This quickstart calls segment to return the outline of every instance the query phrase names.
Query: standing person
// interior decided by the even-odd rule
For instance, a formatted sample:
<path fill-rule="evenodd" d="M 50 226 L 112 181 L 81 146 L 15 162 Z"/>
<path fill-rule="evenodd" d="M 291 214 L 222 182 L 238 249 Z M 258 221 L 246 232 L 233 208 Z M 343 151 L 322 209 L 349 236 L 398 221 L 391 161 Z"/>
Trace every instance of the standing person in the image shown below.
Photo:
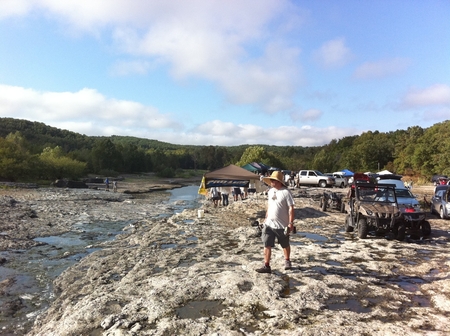
<path fill-rule="evenodd" d="M 113 192 L 117 192 L 117 181 L 114 180 L 113 183 Z"/>
<path fill-rule="evenodd" d="M 222 205 L 224 206 L 228 206 L 229 204 L 229 188 L 227 187 L 221 187 L 220 190 L 222 198 Z"/>
<path fill-rule="evenodd" d="M 105 190 L 109 191 L 109 179 L 107 176 L 105 180 L 104 179 L 105 186 Z"/>
<path fill-rule="evenodd" d="M 213 201 L 214 207 L 217 207 L 219 203 L 220 198 L 221 200 L 220 194 L 217 188 L 218 187 L 212 187 L 210 190 L 210 194 Z"/>
<path fill-rule="evenodd" d="M 275 245 L 275 237 L 283 249 L 285 260 L 285 270 L 292 269 L 292 264 L 290 260 L 290 253 L 289 232 L 293 231 L 294 211 L 294 201 L 291 193 L 284 183 L 283 174 L 279 171 L 274 171 L 270 177 L 264 178 L 264 182 L 271 185 L 272 188 L 268 191 L 268 199 L 266 215 L 261 237 L 264 244 L 264 266 L 256 270 L 259 273 L 271 273 L 270 261 L 271 257 L 271 250 Z M 284 230 L 288 230 L 286 235 Z"/>
<path fill-rule="evenodd" d="M 290 174 L 286 173 L 284 176 L 284 184 L 287 188 L 290 184 Z"/>
<path fill-rule="evenodd" d="M 236 186 L 238 187 L 233 187 L 233 191 L 234 201 L 238 201 L 239 198 L 243 199 L 242 198 L 241 191 L 240 187 Z"/>

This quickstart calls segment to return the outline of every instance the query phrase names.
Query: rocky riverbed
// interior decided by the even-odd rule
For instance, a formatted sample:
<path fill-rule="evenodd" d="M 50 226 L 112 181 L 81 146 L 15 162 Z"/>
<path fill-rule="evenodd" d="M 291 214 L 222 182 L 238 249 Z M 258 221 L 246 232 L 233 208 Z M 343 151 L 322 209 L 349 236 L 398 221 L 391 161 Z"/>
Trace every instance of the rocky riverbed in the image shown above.
<path fill-rule="evenodd" d="M 297 233 L 291 237 L 293 270 L 284 271 L 282 249 L 275 247 L 272 257 L 273 274 L 259 274 L 254 270 L 262 265 L 262 244 L 256 230 L 250 224 L 256 219 L 264 217 L 265 200 L 262 195 L 251 196 L 247 200 L 230 203 L 228 207 L 215 208 L 207 200 L 203 201 L 204 216 L 199 218 L 197 209 L 188 209 L 167 217 L 157 217 L 164 207 L 170 207 L 163 198 L 139 199 L 124 193 L 108 193 L 100 190 L 92 195 L 87 192 L 36 190 L 3 196 L 0 206 L 8 215 L 2 218 L 1 247 L 10 249 L 27 248 L 36 243 L 32 238 L 45 233 L 55 235 L 87 218 L 109 220 L 129 220 L 130 224 L 114 239 L 95 245 L 96 249 L 63 272 L 53 283 L 54 299 L 48 309 L 42 310 L 30 330 L 15 330 L 16 334 L 43 335 L 356 335 L 446 335 L 450 333 L 450 273 L 449 222 L 430 215 L 432 234 L 429 238 L 401 242 L 373 236 L 360 240 L 343 230 L 345 214 L 335 210 L 321 211 L 316 196 L 323 190 L 312 188 L 294 189 Z M 15 284 L 12 277 L 0 282 L 0 292 L 6 297 Z M 417 188 L 413 192 L 431 195 L 432 188 Z M 11 308 L 8 312 L 2 311 L 2 319 L 15 310 Z M 6 267 L 9 261 L 3 258 L 1 265 Z M 13 240 L 14 231 L 22 233 Z M 20 303 L 27 305 L 26 297 Z"/>

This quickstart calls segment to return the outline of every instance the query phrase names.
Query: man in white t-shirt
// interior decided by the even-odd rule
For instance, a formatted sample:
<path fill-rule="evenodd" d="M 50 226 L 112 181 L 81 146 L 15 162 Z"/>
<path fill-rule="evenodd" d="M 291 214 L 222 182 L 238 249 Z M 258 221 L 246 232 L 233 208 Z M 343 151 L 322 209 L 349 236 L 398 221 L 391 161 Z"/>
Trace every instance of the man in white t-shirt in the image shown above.
<path fill-rule="evenodd" d="M 270 261 L 271 257 L 271 250 L 275 245 L 275 238 L 283 249 L 285 260 L 285 270 L 291 269 L 292 265 L 290 259 L 290 252 L 289 233 L 294 230 L 293 222 L 294 220 L 294 201 L 291 193 L 284 183 L 283 174 L 279 171 L 274 171 L 270 177 L 264 178 L 264 182 L 268 184 L 272 187 L 268 192 L 268 202 L 265 220 L 261 238 L 264 244 L 264 267 L 255 270 L 260 273 L 271 273 Z"/>

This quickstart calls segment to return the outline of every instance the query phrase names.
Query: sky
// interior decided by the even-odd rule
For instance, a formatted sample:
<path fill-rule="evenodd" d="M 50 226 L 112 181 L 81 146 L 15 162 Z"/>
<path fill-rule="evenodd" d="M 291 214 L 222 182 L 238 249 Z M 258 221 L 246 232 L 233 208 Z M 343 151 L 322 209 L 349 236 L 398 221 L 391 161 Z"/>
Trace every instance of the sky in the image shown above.
<path fill-rule="evenodd" d="M 131 136 L 168 142 L 174 144 L 228 146 L 260 144 L 282 146 L 322 146 L 336 140 L 370 131 L 389 132 L 416 126 L 425 128 L 450 119 L 450 0 L 442 0 L 177 0 L 0 0 L 0 116 L 41 122 L 51 126 L 91 136 Z"/>

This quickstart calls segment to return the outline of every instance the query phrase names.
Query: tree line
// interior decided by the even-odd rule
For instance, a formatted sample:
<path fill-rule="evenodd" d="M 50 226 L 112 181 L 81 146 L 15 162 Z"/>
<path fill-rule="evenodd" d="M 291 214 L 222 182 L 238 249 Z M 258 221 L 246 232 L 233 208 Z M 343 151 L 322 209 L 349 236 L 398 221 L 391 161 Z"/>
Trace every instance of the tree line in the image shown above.
<path fill-rule="evenodd" d="M 356 172 L 376 171 L 387 169 L 398 174 L 428 179 L 434 174 L 443 174 L 450 175 L 450 121 L 438 123 L 428 128 L 418 126 L 386 133 L 375 131 L 369 131 L 357 136 L 351 136 L 333 140 L 328 145 L 312 147 L 256 145 L 224 146 L 204 146 L 178 145 L 147 139 L 126 136 L 94 137 L 52 127 L 42 123 L 10 118 L 0 118 L 0 180 L 16 181 L 49 180 L 65 178 L 78 179 L 89 174 L 95 174 L 105 176 L 116 176 L 121 173 L 133 173 L 154 172 L 161 176 L 172 177 L 184 170 L 214 170 L 229 164 L 243 165 L 253 162 L 261 162 L 267 165 L 289 170 L 316 169 L 325 172 L 333 172 L 346 168 Z"/>

